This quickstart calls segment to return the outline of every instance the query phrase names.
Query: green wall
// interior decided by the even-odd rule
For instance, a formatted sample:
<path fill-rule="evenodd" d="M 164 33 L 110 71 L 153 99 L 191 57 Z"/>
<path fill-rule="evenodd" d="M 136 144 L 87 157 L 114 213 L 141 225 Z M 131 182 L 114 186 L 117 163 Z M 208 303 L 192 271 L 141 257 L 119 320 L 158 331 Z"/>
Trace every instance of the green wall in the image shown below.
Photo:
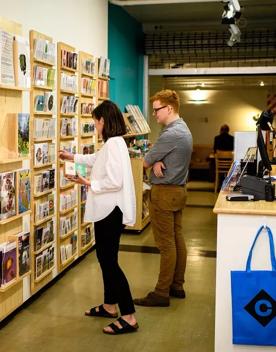
<path fill-rule="evenodd" d="M 144 37 L 141 24 L 128 14 L 124 9 L 119 6 L 109 4 L 108 13 L 108 56 L 111 61 L 110 78 L 110 96 L 111 100 L 118 104 L 121 110 L 124 111 L 126 104 L 133 104 L 138 105 L 143 112 L 143 74 L 144 70 L 143 66 L 143 57 L 144 53 L 143 49 Z"/>

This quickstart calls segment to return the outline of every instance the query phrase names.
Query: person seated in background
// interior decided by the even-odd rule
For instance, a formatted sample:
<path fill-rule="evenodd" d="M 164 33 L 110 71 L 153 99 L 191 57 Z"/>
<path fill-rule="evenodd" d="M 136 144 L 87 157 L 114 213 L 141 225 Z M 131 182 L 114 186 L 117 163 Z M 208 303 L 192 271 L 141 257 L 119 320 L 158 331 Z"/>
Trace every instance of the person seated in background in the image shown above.
<path fill-rule="evenodd" d="M 215 154 L 217 150 L 228 151 L 233 151 L 234 149 L 234 138 L 233 136 L 229 134 L 229 126 L 226 124 L 225 124 L 221 126 L 219 135 L 215 136 L 214 143 L 214 152 Z"/>

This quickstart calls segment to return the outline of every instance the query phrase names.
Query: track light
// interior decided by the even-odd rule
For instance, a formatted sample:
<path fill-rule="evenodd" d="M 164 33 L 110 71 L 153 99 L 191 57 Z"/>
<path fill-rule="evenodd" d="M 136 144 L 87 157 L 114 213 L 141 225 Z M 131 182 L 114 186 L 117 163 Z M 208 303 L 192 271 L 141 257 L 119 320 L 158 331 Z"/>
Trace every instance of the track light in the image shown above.
<path fill-rule="evenodd" d="M 224 6 L 224 10 L 222 16 L 222 24 L 235 24 L 236 19 L 239 19 L 241 15 L 240 8 L 240 6 L 238 0 L 225 0 L 227 1 L 222 1 L 227 4 L 225 5 Z"/>
<path fill-rule="evenodd" d="M 227 42 L 227 45 L 232 47 L 235 44 L 241 41 L 240 40 L 241 33 L 238 26 L 234 24 L 230 24 L 229 26 L 229 30 L 231 34 L 230 38 Z"/>

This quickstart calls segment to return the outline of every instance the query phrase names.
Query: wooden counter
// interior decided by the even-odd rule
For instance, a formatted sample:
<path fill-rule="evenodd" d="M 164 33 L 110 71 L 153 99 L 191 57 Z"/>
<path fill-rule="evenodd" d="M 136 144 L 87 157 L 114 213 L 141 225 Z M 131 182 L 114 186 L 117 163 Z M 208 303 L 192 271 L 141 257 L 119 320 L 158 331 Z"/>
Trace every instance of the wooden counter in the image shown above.
<path fill-rule="evenodd" d="M 226 198 L 227 192 L 220 192 L 217 201 L 213 210 L 217 214 L 236 214 L 259 215 L 272 215 L 270 216 L 276 215 L 276 201 L 272 202 L 268 202 L 264 200 L 256 201 L 227 201 Z"/>

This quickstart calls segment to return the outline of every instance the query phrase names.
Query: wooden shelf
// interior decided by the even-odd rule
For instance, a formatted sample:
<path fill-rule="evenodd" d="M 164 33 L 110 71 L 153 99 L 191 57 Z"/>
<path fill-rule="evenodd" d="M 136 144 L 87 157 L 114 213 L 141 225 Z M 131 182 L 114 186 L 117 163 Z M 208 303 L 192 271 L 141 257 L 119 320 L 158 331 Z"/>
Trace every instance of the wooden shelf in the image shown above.
<path fill-rule="evenodd" d="M 87 223 L 82 223 L 81 226 L 81 228 L 84 228 L 92 224 L 90 223 L 92 222 L 85 222 Z"/>
<path fill-rule="evenodd" d="M 41 281 L 46 277 L 53 271 L 54 267 L 53 265 L 53 267 L 49 269 L 42 274 L 37 278 L 33 281 L 35 281 L 35 283 L 39 283 Z"/>
<path fill-rule="evenodd" d="M 36 227 L 39 226 L 44 223 L 52 219 L 54 215 L 55 214 L 51 215 L 45 218 L 34 223 L 35 228 Z"/>
<path fill-rule="evenodd" d="M 79 137 L 83 138 L 90 138 L 95 136 L 95 133 L 91 134 L 82 135 Z"/>
<path fill-rule="evenodd" d="M 68 209 L 64 210 L 60 210 L 59 213 L 61 216 L 65 215 L 72 211 L 76 208 L 77 208 L 77 205 L 74 206 Z"/>
<path fill-rule="evenodd" d="M 33 89 L 37 90 L 41 90 L 52 91 L 54 90 L 54 87 L 46 86 L 33 85 L 33 87 L 32 85 Z"/>
<path fill-rule="evenodd" d="M 52 241 L 48 243 L 42 247 L 38 250 L 34 251 L 33 254 L 37 255 L 53 245 L 55 241 Z"/>
<path fill-rule="evenodd" d="M 30 91 L 30 88 L 27 88 L 15 86 L 6 85 L 0 84 L 0 89 L 3 90 L 9 90 L 21 92 L 26 91 Z"/>
<path fill-rule="evenodd" d="M 83 247 L 81 247 L 81 252 L 84 253 L 85 252 L 93 246 L 93 242 L 95 242 L 93 240 L 91 241 L 86 245 Z"/>
<path fill-rule="evenodd" d="M 76 116 L 78 114 L 76 113 L 60 113 L 61 118 L 62 117 L 66 117 L 71 118 Z"/>
<path fill-rule="evenodd" d="M 16 278 L 14 279 L 8 283 L 4 285 L 3 284 L 0 288 L 0 292 L 4 292 L 8 291 L 8 290 L 21 282 L 22 280 Z"/>
<path fill-rule="evenodd" d="M 60 190 L 63 191 L 67 190 L 74 187 L 76 184 L 77 183 L 72 182 L 71 183 L 66 185 L 67 186 L 60 186 Z"/>
<path fill-rule="evenodd" d="M 78 229 L 76 226 L 75 228 L 65 235 L 60 236 L 60 238 L 62 241 L 68 238 L 78 230 Z"/>
<path fill-rule="evenodd" d="M 39 166 L 34 166 L 34 168 L 35 170 L 40 169 L 46 168 L 52 166 L 54 163 L 55 165 L 55 162 L 51 162 L 51 163 L 44 164 Z"/>
<path fill-rule="evenodd" d="M 71 140 L 77 138 L 77 136 L 60 136 L 60 140 L 62 141 L 63 140 Z"/>
<path fill-rule="evenodd" d="M 98 79 L 102 80 L 109 81 L 109 77 L 102 76 L 98 76 Z"/>
<path fill-rule="evenodd" d="M 72 73 L 77 73 L 77 69 L 75 69 L 65 66 L 62 65 L 60 68 L 62 71 L 66 71 Z"/>
<path fill-rule="evenodd" d="M 42 112 L 36 111 L 35 110 L 33 114 L 35 115 L 44 116 L 53 116 L 53 113 L 51 112 L 46 112 L 40 111 Z"/>
<path fill-rule="evenodd" d="M 81 76 L 90 77 L 88 78 L 96 79 L 97 78 L 95 74 L 90 74 L 85 72 L 81 72 Z"/>
<path fill-rule="evenodd" d="M 20 158 L 15 158 L 9 159 L 11 158 L 7 159 L 0 159 L 0 165 L 5 164 L 15 163 L 20 162 L 26 159 L 27 158 L 22 158 L 22 157 Z"/>
<path fill-rule="evenodd" d="M 15 215 L 8 218 L 4 219 L 0 221 L 0 225 L 4 225 L 14 221 L 21 218 L 26 215 L 30 214 L 31 212 L 29 209 L 28 211 L 18 214 Z"/>
<path fill-rule="evenodd" d="M 66 95 L 67 94 L 73 95 L 77 95 L 77 92 L 75 92 L 68 90 L 64 89 L 60 89 L 60 91 L 61 93 Z"/>
<path fill-rule="evenodd" d="M 92 114 L 81 114 L 81 117 L 84 118 L 92 118 Z"/>
<path fill-rule="evenodd" d="M 107 97 L 98 97 L 98 100 L 109 100 L 109 98 Z"/>
<path fill-rule="evenodd" d="M 51 194 L 54 190 L 55 192 L 55 188 L 53 188 L 48 190 L 47 190 L 43 192 L 39 193 L 35 194 L 37 193 L 34 193 L 34 198 L 38 198 L 44 196 L 48 194 Z"/>
<path fill-rule="evenodd" d="M 95 94 L 85 93 L 81 92 L 81 94 L 79 94 L 83 97 L 91 98 L 95 97 Z"/>
<path fill-rule="evenodd" d="M 145 132 L 143 133 L 139 133 L 131 134 L 127 134 L 122 137 L 126 138 L 131 138 L 139 136 L 143 136 L 144 135 L 149 134 L 149 132 Z"/>
<path fill-rule="evenodd" d="M 61 260 L 61 265 L 63 268 L 67 266 L 77 259 L 76 256 L 77 254 L 76 253 L 71 257 L 67 259 L 67 260 L 63 262 Z"/>
<path fill-rule="evenodd" d="M 37 63 L 43 64 L 49 66 L 54 66 L 54 63 L 49 62 L 45 60 L 36 58 L 34 56 L 33 60 L 36 64 Z"/>
<path fill-rule="evenodd" d="M 54 138 L 37 138 L 33 139 L 33 142 L 36 143 L 50 142 L 56 139 Z"/>

